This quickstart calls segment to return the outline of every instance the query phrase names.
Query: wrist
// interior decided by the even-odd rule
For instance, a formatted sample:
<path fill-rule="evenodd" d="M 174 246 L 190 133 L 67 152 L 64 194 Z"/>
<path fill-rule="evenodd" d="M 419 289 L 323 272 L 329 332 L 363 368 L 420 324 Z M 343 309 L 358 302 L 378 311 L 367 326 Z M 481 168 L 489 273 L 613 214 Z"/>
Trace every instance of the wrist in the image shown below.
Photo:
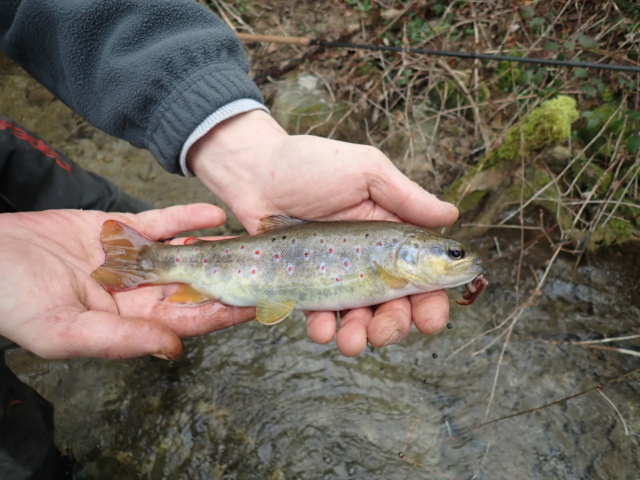
<path fill-rule="evenodd" d="M 261 110 L 251 110 L 234 116 L 218 124 L 192 145 L 187 154 L 186 165 L 209 189 L 226 201 L 225 192 L 231 187 L 250 180 L 252 176 L 257 174 L 256 170 L 266 159 L 288 136 L 279 124 L 267 113 Z"/>

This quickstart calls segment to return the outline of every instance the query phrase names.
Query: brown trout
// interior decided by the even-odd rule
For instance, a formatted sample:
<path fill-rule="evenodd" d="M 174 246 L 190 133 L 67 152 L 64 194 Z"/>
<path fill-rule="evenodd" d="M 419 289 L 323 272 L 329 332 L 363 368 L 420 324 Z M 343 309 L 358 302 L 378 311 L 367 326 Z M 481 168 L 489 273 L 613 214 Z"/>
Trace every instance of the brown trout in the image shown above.
<path fill-rule="evenodd" d="M 105 263 L 91 274 L 109 291 L 129 290 L 147 284 L 182 283 L 181 290 L 167 300 L 185 303 L 198 303 L 210 300 L 218 300 L 230 306 L 256 306 L 257 320 L 266 324 L 274 324 L 284 319 L 294 310 L 340 310 L 372 305 L 411 294 L 466 285 L 467 289 L 460 304 L 467 305 L 474 302 L 488 284 L 483 276 L 479 258 L 457 241 L 408 224 L 377 221 L 314 222 L 278 215 L 263 219 L 259 234 L 214 241 L 198 241 L 182 245 L 170 245 L 152 241 L 121 222 L 110 220 L 103 224 L 102 242 L 106 255 Z"/>

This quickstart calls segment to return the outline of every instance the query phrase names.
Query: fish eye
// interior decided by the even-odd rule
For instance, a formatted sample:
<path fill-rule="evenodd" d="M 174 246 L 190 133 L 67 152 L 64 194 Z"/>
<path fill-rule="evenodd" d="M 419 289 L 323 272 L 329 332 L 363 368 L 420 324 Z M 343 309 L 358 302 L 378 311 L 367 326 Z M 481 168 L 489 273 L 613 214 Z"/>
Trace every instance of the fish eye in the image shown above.
<path fill-rule="evenodd" d="M 449 247 L 447 252 L 450 258 L 457 260 L 463 259 L 465 257 L 465 253 L 464 249 L 458 246 L 453 246 Z"/>

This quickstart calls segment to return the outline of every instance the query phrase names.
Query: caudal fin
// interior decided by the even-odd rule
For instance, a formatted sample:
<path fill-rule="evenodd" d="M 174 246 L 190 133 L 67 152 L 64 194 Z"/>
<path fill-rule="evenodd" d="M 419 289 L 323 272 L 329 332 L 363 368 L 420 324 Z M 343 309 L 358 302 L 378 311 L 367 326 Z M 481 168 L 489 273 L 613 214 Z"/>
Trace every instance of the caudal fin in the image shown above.
<path fill-rule="evenodd" d="M 139 260 L 139 255 L 142 248 L 154 246 L 156 242 L 147 238 L 128 225 L 115 220 L 108 220 L 103 224 L 101 240 L 106 257 L 103 264 L 90 275 L 106 289 L 110 291 L 128 290 L 143 284 L 153 283 L 157 278 L 156 274 L 145 268 Z"/>

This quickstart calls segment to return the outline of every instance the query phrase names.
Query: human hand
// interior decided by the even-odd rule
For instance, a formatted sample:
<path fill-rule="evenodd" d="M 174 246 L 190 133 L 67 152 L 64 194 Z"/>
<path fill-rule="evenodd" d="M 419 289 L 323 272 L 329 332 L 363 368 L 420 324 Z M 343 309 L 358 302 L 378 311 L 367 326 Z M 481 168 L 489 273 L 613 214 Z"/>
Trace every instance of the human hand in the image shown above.
<path fill-rule="evenodd" d="M 348 143 L 306 135 L 290 136 L 265 112 L 257 110 L 235 116 L 218 125 L 196 143 L 188 152 L 187 165 L 206 186 L 225 202 L 250 233 L 255 233 L 261 217 L 279 213 L 310 220 L 389 220 L 404 221 L 428 228 L 436 228 L 452 224 L 459 213 L 453 205 L 439 200 L 403 175 L 380 151 L 372 147 Z M 448 319 L 449 301 L 444 289 L 387 302 L 374 309 L 361 308 L 343 312 L 337 339 L 338 348 L 346 356 L 359 354 L 368 343 L 377 347 L 397 342 L 408 335 L 412 320 L 422 333 L 431 334 L 442 328 Z M 307 312 L 308 335 L 317 343 L 327 343 L 333 339 L 336 331 L 336 317 L 334 312 Z"/>
<path fill-rule="evenodd" d="M 104 261 L 104 255 L 100 242 L 100 232 L 104 221 L 108 219 L 121 220 L 153 239 L 170 238 L 185 231 L 221 225 L 225 218 L 224 212 L 213 205 L 196 204 L 149 211 L 138 214 L 119 214 L 94 211 L 66 210 L 0 214 L 0 263 L 3 273 L 0 279 L 0 334 L 42 357 L 51 358 L 92 357 L 123 358 L 150 354 L 169 359 L 178 357 L 182 349 L 180 337 L 200 335 L 231 326 L 255 318 L 255 309 L 228 307 L 216 301 L 189 307 L 162 301 L 175 291 L 176 285 L 158 285 L 127 292 L 109 293 L 89 275 Z"/>

